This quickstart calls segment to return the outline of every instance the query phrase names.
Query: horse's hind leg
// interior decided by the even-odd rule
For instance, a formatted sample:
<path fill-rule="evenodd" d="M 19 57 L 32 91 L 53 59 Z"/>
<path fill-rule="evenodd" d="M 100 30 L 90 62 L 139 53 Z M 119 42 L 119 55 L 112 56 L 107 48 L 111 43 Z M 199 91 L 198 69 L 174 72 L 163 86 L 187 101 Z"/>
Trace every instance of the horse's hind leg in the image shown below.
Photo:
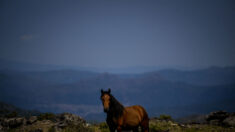
<path fill-rule="evenodd" d="M 115 132 L 115 128 L 109 127 L 110 132 Z"/>
<path fill-rule="evenodd" d="M 149 127 L 146 123 L 145 125 L 141 126 L 141 132 L 149 132 Z"/>
<path fill-rule="evenodd" d="M 133 132 L 139 132 L 139 127 L 137 127 L 133 129 L 132 128 Z"/>
<path fill-rule="evenodd" d="M 148 118 L 144 119 L 141 123 L 141 131 L 144 132 L 149 132 L 149 119 Z"/>

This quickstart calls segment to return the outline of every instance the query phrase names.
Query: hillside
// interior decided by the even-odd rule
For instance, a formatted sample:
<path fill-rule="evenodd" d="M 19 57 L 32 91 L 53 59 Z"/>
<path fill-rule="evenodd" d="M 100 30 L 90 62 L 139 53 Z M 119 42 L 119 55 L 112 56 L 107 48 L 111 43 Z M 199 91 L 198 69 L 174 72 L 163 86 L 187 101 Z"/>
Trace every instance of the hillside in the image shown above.
<path fill-rule="evenodd" d="M 95 123 L 90 123 L 85 120 L 79 116 L 74 114 L 68 113 L 52 114 L 54 113 L 41 113 L 37 115 L 26 115 L 28 116 L 20 115 L 12 115 L 11 117 L 7 116 L 9 114 L 3 115 L 5 116 L 0 116 L 0 131 L 3 132 L 108 132 L 109 130 L 108 126 L 105 122 Z M 199 131 L 197 132 L 219 131 L 223 131 L 230 132 L 234 131 L 235 121 L 235 113 L 229 113 L 222 111 L 218 111 L 216 112 L 212 112 L 206 115 L 186 117 L 187 118 L 182 118 L 180 122 L 172 119 L 170 115 L 161 115 L 158 117 L 152 117 L 149 122 L 149 128 L 150 132 L 176 132 L 183 131 L 192 132 Z M 10 109 L 15 108 L 13 109 L 18 110 L 16 113 L 23 111 L 14 106 L 3 103 L 1 103 L 0 112 L 7 108 Z"/>
<path fill-rule="evenodd" d="M 0 103 L 0 117 L 9 117 L 22 116 L 26 117 L 39 115 L 40 113 L 39 111 L 33 110 L 26 110 L 16 107 L 13 105 L 8 104 L 1 102 Z"/>
<path fill-rule="evenodd" d="M 178 82 L 184 82 L 195 85 L 214 86 L 219 85 L 223 85 L 230 84 L 235 82 L 235 67 L 210 67 L 206 69 L 204 69 L 189 71 L 172 70 L 172 69 L 158 71 L 157 73 L 163 77 L 171 81 Z"/>
<path fill-rule="evenodd" d="M 101 88 L 111 88 L 114 96 L 122 103 L 127 106 L 128 105 L 138 104 L 143 105 L 152 116 L 156 116 L 163 113 L 170 114 L 174 117 L 179 117 L 189 115 L 206 113 L 217 110 L 235 111 L 234 95 L 235 91 L 234 71 L 235 67 L 231 67 L 227 68 L 214 68 L 192 71 L 186 71 L 170 70 L 151 72 L 140 74 L 121 74 L 99 73 L 91 72 L 87 71 L 67 70 L 35 71 L 27 71 L 5 70 L 0 71 L 0 100 L 17 106 L 22 108 L 39 110 L 43 112 L 57 112 L 55 113 L 68 112 L 78 114 L 87 119 L 92 120 L 104 120 L 101 104 L 99 97 Z"/>

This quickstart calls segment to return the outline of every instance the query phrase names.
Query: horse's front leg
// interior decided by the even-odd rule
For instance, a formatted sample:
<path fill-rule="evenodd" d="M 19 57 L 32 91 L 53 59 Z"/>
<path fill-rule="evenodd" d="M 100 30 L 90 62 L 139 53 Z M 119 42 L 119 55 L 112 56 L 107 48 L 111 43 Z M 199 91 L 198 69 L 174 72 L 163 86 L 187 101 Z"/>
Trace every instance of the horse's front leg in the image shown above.
<path fill-rule="evenodd" d="M 117 128 L 117 132 L 121 132 L 122 130 L 121 126 L 119 125 Z"/>
<path fill-rule="evenodd" d="M 110 132 L 115 132 L 116 127 L 115 126 L 112 122 L 108 122 L 107 120 L 107 122 Z"/>
<path fill-rule="evenodd" d="M 110 132 L 115 132 L 115 128 L 109 127 Z"/>
<path fill-rule="evenodd" d="M 137 127 L 133 129 L 132 128 L 133 132 L 138 132 L 139 130 L 138 131 L 139 127 Z"/>

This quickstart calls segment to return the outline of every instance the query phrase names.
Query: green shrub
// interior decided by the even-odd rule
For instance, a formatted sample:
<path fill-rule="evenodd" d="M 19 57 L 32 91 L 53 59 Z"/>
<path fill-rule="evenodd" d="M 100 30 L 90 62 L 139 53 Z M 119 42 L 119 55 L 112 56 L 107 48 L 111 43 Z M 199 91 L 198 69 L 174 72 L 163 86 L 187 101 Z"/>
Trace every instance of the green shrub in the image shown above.
<path fill-rule="evenodd" d="M 19 114 L 15 111 L 14 111 L 6 115 L 5 116 L 5 117 L 10 118 L 17 117 L 18 115 Z"/>
<path fill-rule="evenodd" d="M 94 132 L 95 131 L 94 128 L 90 127 L 87 127 L 82 124 L 78 124 L 80 125 L 71 125 L 62 130 L 62 132 Z"/>
<path fill-rule="evenodd" d="M 48 132 L 56 132 L 56 129 L 54 127 L 50 127 L 52 128 L 49 128 Z"/>
<path fill-rule="evenodd" d="M 164 122 L 158 121 L 160 122 L 151 122 L 149 126 L 151 132 L 166 131 L 170 128 L 170 124 L 168 122 Z"/>
<path fill-rule="evenodd" d="M 103 122 L 99 124 L 99 128 L 101 132 L 109 132 L 109 128 L 107 124 L 108 123 Z"/>
<path fill-rule="evenodd" d="M 159 116 L 159 120 L 172 121 L 172 119 L 170 115 L 167 115 L 163 114 Z"/>
<path fill-rule="evenodd" d="M 43 120 L 48 120 L 55 121 L 56 119 L 56 115 L 52 113 L 43 113 L 44 114 L 40 114 L 38 117 L 38 120 L 42 121 Z"/>

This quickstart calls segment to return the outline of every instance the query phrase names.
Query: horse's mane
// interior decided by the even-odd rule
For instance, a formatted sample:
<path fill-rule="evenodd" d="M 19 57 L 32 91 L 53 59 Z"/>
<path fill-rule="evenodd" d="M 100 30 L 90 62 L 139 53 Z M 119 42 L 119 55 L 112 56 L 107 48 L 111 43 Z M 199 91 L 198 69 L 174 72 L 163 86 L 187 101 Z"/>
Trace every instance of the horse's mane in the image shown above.
<path fill-rule="evenodd" d="M 111 116 L 117 118 L 121 116 L 122 115 L 124 110 L 124 106 L 111 94 L 109 92 L 110 100 L 110 108 L 108 109 L 110 109 L 108 113 L 110 117 Z"/>

